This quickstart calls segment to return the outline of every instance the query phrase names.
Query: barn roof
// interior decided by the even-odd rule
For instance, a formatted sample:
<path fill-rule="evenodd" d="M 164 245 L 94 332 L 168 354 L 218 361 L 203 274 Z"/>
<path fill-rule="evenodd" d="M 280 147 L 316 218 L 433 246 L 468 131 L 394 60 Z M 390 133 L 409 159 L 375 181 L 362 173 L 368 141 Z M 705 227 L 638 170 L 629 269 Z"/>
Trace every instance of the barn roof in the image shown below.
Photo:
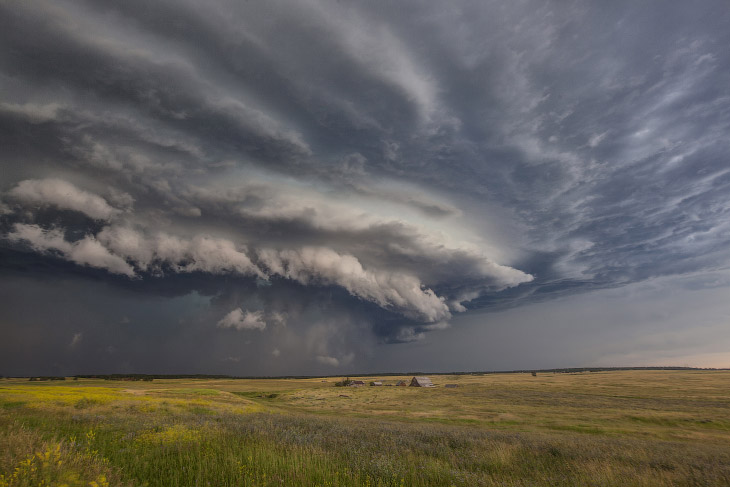
<path fill-rule="evenodd" d="M 414 376 L 412 379 L 410 386 L 420 387 L 434 387 L 434 386 L 430 378 L 421 376 Z"/>

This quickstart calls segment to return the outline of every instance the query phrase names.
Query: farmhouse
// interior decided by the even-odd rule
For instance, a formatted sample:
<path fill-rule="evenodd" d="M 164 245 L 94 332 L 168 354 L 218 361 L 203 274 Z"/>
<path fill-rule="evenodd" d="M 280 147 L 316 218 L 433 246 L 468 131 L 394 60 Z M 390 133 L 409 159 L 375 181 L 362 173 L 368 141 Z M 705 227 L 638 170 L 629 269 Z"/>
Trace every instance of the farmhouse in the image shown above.
<path fill-rule="evenodd" d="M 413 387 L 434 387 L 433 383 L 432 383 L 430 378 L 426 377 L 418 377 L 414 376 L 411 381 L 410 386 Z"/>
<path fill-rule="evenodd" d="M 359 380 L 354 380 L 350 382 L 349 386 L 352 387 L 361 387 L 365 385 L 365 384 L 363 381 Z"/>

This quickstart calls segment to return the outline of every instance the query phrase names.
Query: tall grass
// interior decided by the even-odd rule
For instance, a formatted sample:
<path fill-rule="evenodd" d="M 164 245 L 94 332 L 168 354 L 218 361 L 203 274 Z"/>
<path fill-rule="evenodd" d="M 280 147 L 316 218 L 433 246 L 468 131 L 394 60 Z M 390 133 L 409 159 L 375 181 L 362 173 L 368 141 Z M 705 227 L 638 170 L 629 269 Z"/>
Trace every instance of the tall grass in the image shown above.
<path fill-rule="evenodd" d="M 114 485 L 185 486 L 209 485 L 214 486 L 475 486 L 510 485 L 517 486 L 730 485 L 730 454 L 711 445 L 576 435 L 496 432 L 441 425 L 400 424 L 369 419 L 320 417 L 259 413 L 245 416 L 226 414 L 212 416 L 180 415 L 151 419 L 125 413 L 105 420 L 92 414 L 79 415 L 58 413 L 51 416 L 32 411 L 2 418 L 2 447 L 25 452 L 3 457 L 4 486 L 38 485 L 28 470 L 13 477 L 13 472 L 31 457 L 47 456 L 47 451 L 63 452 L 64 464 L 49 478 L 66 479 L 69 485 L 88 485 L 103 478 Z M 83 477 L 91 465 L 95 473 Z M 76 477 L 85 483 L 68 482 Z M 42 439 L 29 435 L 30 430 Z"/>

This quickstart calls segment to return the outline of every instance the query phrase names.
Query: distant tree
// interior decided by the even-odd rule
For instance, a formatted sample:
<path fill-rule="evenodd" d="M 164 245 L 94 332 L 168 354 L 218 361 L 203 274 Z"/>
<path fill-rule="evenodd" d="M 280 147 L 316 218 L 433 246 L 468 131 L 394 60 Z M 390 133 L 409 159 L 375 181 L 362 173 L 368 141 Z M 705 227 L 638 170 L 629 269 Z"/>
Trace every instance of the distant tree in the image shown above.
<path fill-rule="evenodd" d="M 335 383 L 335 386 L 338 387 L 344 387 L 349 386 L 352 382 L 348 376 L 347 378 Z"/>

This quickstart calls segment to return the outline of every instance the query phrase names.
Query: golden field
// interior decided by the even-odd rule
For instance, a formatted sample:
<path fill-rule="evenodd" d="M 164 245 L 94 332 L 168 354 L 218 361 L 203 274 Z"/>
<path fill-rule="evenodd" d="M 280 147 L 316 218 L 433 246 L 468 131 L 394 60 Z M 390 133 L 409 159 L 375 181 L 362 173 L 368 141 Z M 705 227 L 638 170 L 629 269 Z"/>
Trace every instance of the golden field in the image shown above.
<path fill-rule="evenodd" d="M 61 485 L 231 486 L 236 485 L 378 486 L 605 485 L 730 485 L 730 371 L 604 371 L 600 372 L 431 376 L 436 388 L 388 387 L 335 387 L 336 379 L 176 379 L 136 382 L 87 379 L 46 382 L 11 379 L 0 380 L 0 486 Z M 357 377 L 392 384 L 408 377 Z"/>

